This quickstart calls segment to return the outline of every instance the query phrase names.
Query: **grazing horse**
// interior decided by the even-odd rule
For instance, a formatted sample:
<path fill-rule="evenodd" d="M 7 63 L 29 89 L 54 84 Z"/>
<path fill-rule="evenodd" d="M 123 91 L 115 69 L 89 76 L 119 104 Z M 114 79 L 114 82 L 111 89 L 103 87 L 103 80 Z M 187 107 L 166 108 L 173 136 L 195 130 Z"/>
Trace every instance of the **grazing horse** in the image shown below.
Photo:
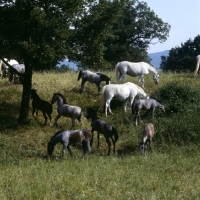
<path fill-rule="evenodd" d="M 159 75 L 155 68 L 149 64 L 145 62 L 140 62 L 136 63 L 125 61 L 121 61 L 123 62 L 118 62 L 115 68 L 116 78 L 116 83 L 118 83 L 121 78 L 123 83 L 124 83 L 125 78 L 125 74 L 127 74 L 134 77 L 139 76 L 139 78 L 138 82 L 142 81 L 142 86 L 144 89 L 144 75 L 149 74 L 153 75 L 153 79 L 156 85 L 159 81 Z"/>
<path fill-rule="evenodd" d="M 84 160 L 84 157 L 87 151 L 90 152 L 91 152 L 90 142 L 92 138 L 92 135 L 90 131 L 85 129 L 81 129 L 77 130 L 63 130 L 59 131 L 51 138 L 49 144 L 48 142 L 47 152 L 48 156 L 52 157 L 54 147 L 57 143 L 61 143 L 63 145 L 62 152 L 62 160 L 64 159 L 64 155 L 66 151 L 67 148 L 69 152 L 72 158 L 73 158 L 72 152 L 70 148 L 70 145 L 77 144 L 82 144 L 83 150 L 83 157 L 82 157 Z"/>
<path fill-rule="evenodd" d="M 165 114 L 165 106 L 158 102 L 157 100 L 153 99 L 139 99 L 141 100 L 137 100 L 133 102 L 132 107 L 132 113 L 133 115 L 135 110 L 136 112 L 135 118 L 136 122 L 135 120 L 136 127 L 138 123 L 138 119 L 140 119 L 140 111 L 143 110 L 147 110 L 151 109 L 152 111 L 152 118 L 154 118 L 155 110 L 156 108 L 160 108 Z"/>
<path fill-rule="evenodd" d="M 199 55 L 197 56 L 196 57 L 196 66 L 195 70 L 194 75 L 196 75 L 199 69 L 200 63 L 200 55 Z"/>
<path fill-rule="evenodd" d="M 99 134 L 103 134 L 106 139 L 106 141 L 108 145 L 108 154 L 106 155 L 110 155 L 111 142 L 110 142 L 109 138 L 111 138 L 113 145 L 113 153 L 115 153 L 115 143 L 117 142 L 118 138 L 118 133 L 116 129 L 109 123 L 105 121 L 100 119 L 97 115 L 96 111 L 92 108 L 87 108 L 86 111 L 83 112 L 85 117 L 88 119 L 91 119 L 91 123 L 92 131 L 91 129 L 92 135 L 91 146 L 93 142 L 93 137 L 94 131 L 97 131 L 98 147 L 99 145 Z"/>
<path fill-rule="evenodd" d="M 84 71 L 80 71 L 78 77 L 77 81 L 80 81 L 78 80 L 82 79 L 81 86 L 81 91 L 83 94 L 84 90 L 85 92 L 84 85 L 86 82 L 87 81 L 92 82 L 90 83 L 95 83 L 98 89 L 98 92 L 100 92 L 100 84 L 102 81 L 106 81 L 106 85 L 110 84 L 110 80 L 112 79 L 107 76 L 103 74 L 99 73 L 95 73 L 88 70 L 82 70 Z"/>
<path fill-rule="evenodd" d="M 18 80 L 16 79 L 20 79 L 21 84 L 23 80 L 24 79 L 20 76 L 10 68 L 9 69 L 9 80 L 10 82 L 14 82 L 14 83 Z M 14 69 L 20 74 L 24 74 L 25 72 L 25 65 L 23 64 L 13 64 L 12 67 Z"/>
<path fill-rule="evenodd" d="M 67 104 L 66 101 L 65 97 L 61 94 L 59 93 L 55 93 L 52 98 L 51 103 L 52 104 L 54 104 L 57 100 L 57 104 L 58 108 L 57 109 L 58 115 L 56 116 L 54 125 L 58 126 L 57 122 L 58 120 L 61 116 L 70 117 L 72 122 L 72 126 L 71 126 L 70 130 L 75 126 L 75 122 L 76 118 L 78 120 L 80 124 L 80 129 L 82 126 L 82 119 L 81 121 L 82 109 L 80 107 L 76 106 L 72 106 Z"/>
<path fill-rule="evenodd" d="M 3 79 L 4 78 L 8 76 L 9 65 L 8 67 L 7 64 L 5 63 L 1 60 L 0 61 L 0 77 L 1 75 Z M 12 66 L 12 65 L 16 64 L 20 64 L 15 60 L 13 59 L 9 60 L 6 58 L 3 59 L 8 63 L 8 64 Z"/>
<path fill-rule="evenodd" d="M 50 127 L 51 125 L 51 121 L 52 105 L 48 102 L 46 101 L 41 99 L 36 92 L 38 90 L 32 89 L 31 90 L 32 107 L 32 113 L 33 117 L 36 110 L 36 117 L 37 119 L 38 111 L 39 110 L 41 110 L 45 119 L 44 125 L 46 125 L 47 119 L 47 115 L 48 115 L 50 122 Z"/>
<path fill-rule="evenodd" d="M 126 113 L 126 109 L 127 105 L 129 99 L 130 101 L 131 106 L 133 102 L 136 95 L 137 95 L 143 98 L 149 98 L 142 88 L 135 84 L 130 82 L 126 82 L 128 83 L 120 84 L 112 84 L 104 86 L 102 90 L 101 103 L 101 110 L 102 112 L 105 105 L 105 114 L 107 117 L 107 108 L 112 115 L 112 112 L 110 108 L 110 103 L 112 99 L 123 101 L 125 100 L 124 108 Z"/>
<path fill-rule="evenodd" d="M 149 142 L 150 148 L 151 151 L 152 149 L 152 139 L 155 133 L 154 126 L 152 123 L 147 123 L 144 125 L 144 129 L 142 138 L 140 142 L 139 143 L 139 148 L 142 154 L 145 154 L 145 151 L 147 147 L 146 144 L 147 146 L 147 142 Z"/>

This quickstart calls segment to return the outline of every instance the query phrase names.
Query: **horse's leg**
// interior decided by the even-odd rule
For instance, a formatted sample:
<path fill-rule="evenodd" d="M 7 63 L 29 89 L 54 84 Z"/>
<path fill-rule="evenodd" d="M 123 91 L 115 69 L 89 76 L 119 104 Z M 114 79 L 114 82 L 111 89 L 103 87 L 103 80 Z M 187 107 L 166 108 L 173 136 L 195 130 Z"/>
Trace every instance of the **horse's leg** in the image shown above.
<path fill-rule="evenodd" d="M 66 151 L 66 148 L 69 146 L 65 143 L 63 144 L 62 155 L 62 160 L 64 160 L 64 155 Z"/>
<path fill-rule="evenodd" d="M 32 114 L 35 119 L 34 115 L 35 111 L 35 107 L 33 105 Z"/>
<path fill-rule="evenodd" d="M 79 118 L 77 118 L 77 119 L 80 125 L 80 129 L 82 129 L 82 125 L 83 125 L 81 118 L 81 114 Z M 74 123 L 75 125 L 75 122 Z"/>
<path fill-rule="evenodd" d="M 84 85 L 86 81 L 87 80 L 82 79 L 81 86 L 81 91 L 82 93 L 85 92 Z"/>
<path fill-rule="evenodd" d="M 138 110 L 135 116 L 136 120 L 135 121 L 136 127 L 138 124 L 138 120 L 140 120 L 140 114 Z"/>
<path fill-rule="evenodd" d="M 68 130 L 71 130 L 75 125 L 75 118 L 73 116 L 71 119 L 72 123 L 71 128 Z"/>
<path fill-rule="evenodd" d="M 126 82 L 125 81 L 125 73 L 121 75 L 122 83 Z"/>
<path fill-rule="evenodd" d="M 98 93 L 100 93 L 100 88 L 101 90 L 100 86 L 100 82 L 96 82 L 98 83 L 95 83 L 98 89 Z"/>
<path fill-rule="evenodd" d="M 111 139 L 113 144 L 113 153 L 115 153 L 115 141 L 111 135 Z"/>
<path fill-rule="evenodd" d="M 72 159 L 74 159 L 73 156 L 72 152 L 69 145 L 67 145 L 67 148 L 69 152 Z"/>
<path fill-rule="evenodd" d="M 107 154 L 109 157 L 110 153 L 111 143 L 108 136 L 107 138 L 106 136 L 106 141 L 108 145 L 108 154 Z"/>
<path fill-rule="evenodd" d="M 46 113 L 43 111 L 42 112 L 45 119 L 44 125 L 46 125 L 47 119 Z"/>
<path fill-rule="evenodd" d="M 46 114 L 48 115 L 50 122 L 50 127 L 51 125 L 51 114 L 49 113 Z"/>
<path fill-rule="evenodd" d="M 155 110 L 155 106 L 152 110 L 152 118 L 154 118 Z"/>
<path fill-rule="evenodd" d="M 99 140 L 100 140 L 99 136 L 100 134 L 98 130 L 97 134 L 97 138 L 98 142 L 97 147 L 99 147 Z"/>
<path fill-rule="evenodd" d="M 152 144 L 153 142 L 151 137 L 149 140 L 150 149 L 152 152 Z"/>
<path fill-rule="evenodd" d="M 90 143 L 90 147 L 91 145 L 92 147 L 93 141 L 94 129 L 93 131 L 93 129 L 91 130 L 92 136 Z"/>
<path fill-rule="evenodd" d="M 62 115 L 58 113 L 58 114 L 55 119 L 55 121 L 53 125 L 54 127 L 54 125 L 58 126 L 57 120 L 58 122 L 58 120 Z"/>
<path fill-rule="evenodd" d="M 107 108 L 111 114 L 113 114 L 111 110 L 110 105 L 111 99 L 109 99 L 106 101 L 105 108 L 105 114 L 107 117 Z"/>
<path fill-rule="evenodd" d="M 142 88 L 144 88 L 144 75 L 140 75 L 138 81 L 138 85 L 140 82 L 141 80 L 142 82 Z"/>

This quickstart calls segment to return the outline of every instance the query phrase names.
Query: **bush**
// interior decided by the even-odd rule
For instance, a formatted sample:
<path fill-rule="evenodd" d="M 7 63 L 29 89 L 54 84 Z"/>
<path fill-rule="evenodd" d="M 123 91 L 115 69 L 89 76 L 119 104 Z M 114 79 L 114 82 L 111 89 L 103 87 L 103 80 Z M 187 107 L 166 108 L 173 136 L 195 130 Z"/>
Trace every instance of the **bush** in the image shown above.
<path fill-rule="evenodd" d="M 193 104 L 197 102 L 198 96 L 198 92 L 193 88 L 187 85 L 179 85 L 178 83 L 174 82 L 172 83 L 166 84 L 165 86 L 156 91 L 157 92 L 153 95 L 158 99 L 163 103 L 164 103 L 167 108 L 167 114 L 177 113 L 180 112 L 184 112 L 186 107 L 188 108 L 189 105 L 189 107 Z"/>

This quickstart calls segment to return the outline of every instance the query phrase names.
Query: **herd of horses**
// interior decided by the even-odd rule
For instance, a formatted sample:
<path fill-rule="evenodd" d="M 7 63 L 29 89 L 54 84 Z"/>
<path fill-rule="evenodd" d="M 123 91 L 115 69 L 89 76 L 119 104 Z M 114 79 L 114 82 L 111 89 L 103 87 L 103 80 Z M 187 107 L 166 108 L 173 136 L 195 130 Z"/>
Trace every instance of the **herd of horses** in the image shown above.
<path fill-rule="evenodd" d="M 113 153 L 115 153 L 115 145 L 119 137 L 118 131 L 113 125 L 98 117 L 97 112 L 94 108 L 87 108 L 83 110 L 78 106 L 70 105 L 67 103 L 65 97 L 60 93 L 53 94 L 51 103 L 40 98 L 35 89 L 31 89 L 32 109 L 32 115 L 36 114 L 36 119 L 38 114 L 38 110 L 42 111 L 44 118 L 45 118 L 44 125 L 46 125 L 48 117 L 51 125 L 52 104 L 57 103 L 57 111 L 58 113 L 55 119 L 54 125 L 58 126 L 57 120 L 62 116 L 70 118 L 72 123 L 69 130 L 63 130 L 56 132 L 54 136 L 51 138 L 47 148 L 47 154 L 52 158 L 54 147 L 57 143 L 61 143 L 63 145 L 62 152 L 62 160 L 64 157 L 65 152 L 67 148 L 72 158 L 72 153 L 70 147 L 71 144 L 82 144 L 83 152 L 83 159 L 87 151 L 91 153 L 91 146 L 93 142 L 93 136 L 95 131 L 97 132 L 98 144 L 99 147 L 99 134 L 103 134 L 106 140 L 108 147 L 108 151 L 107 155 L 110 155 L 111 145 L 110 138 L 113 145 Z M 156 85 L 159 83 L 159 75 L 155 68 L 149 64 L 144 62 L 134 63 L 125 61 L 117 63 L 115 68 L 116 84 L 110 84 L 110 78 L 104 74 L 92 72 L 88 70 L 83 70 L 79 72 L 77 81 L 78 80 L 82 79 L 81 86 L 81 92 L 85 92 L 84 85 L 87 81 L 96 84 L 99 93 L 101 91 L 101 101 L 99 110 L 103 112 L 105 108 L 105 116 L 107 116 L 107 110 L 112 114 L 110 106 L 111 100 L 115 99 L 120 101 L 124 101 L 124 109 L 126 113 L 127 102 L 130 102 L 133 115 L 135 113 L 135 123 L 136 127 L 140 118 L 140 110 L 152 110 L 152 118 L 154 118 L 155 109 L 158 108 L 165 112 L 165 107 L 161 103 L 154 99 L 149 98 L 149 95 L 144 92 L 144 75 L 151 74 Z M 145 150 L 149 141 L 150 149 L 152 148 L 152 139 L 154 135 L 154 125 L 150 123 L 145 123 L 142 138 L 139 144 L 139 148 L 142 154 L 145 154 Z M 125 74 L 127 74 L 134 77 L 139 76 L 138 82 L 142 81 L 142 87 L 130 82 L 125 83 Z M 82 128 L 82 113 L 87 119 L 91 119 L 91 131 Z M 7 69 L 0 59 L 0 75 L 5 76 L 6 72 L 2 72 L 2 68 Z M 76 130 L 71 130 L 75 125 L 76 119 L 80 125 L 80 129 Z M 197 74 L 200 62 L 200 54 L 197 58 L 197 63 L 195 71 Z M 107 83 L 101 90 L 100 85 L 103 80 Z M 20 63 L 11 63 L 11 59 L 9 65 L 17 65 L 21 67 Z M 140 100 L 135 100 L 136 95 L 140 97 Z M 122 84 L 118 84 L 120 79 L 122 79 Z"/>

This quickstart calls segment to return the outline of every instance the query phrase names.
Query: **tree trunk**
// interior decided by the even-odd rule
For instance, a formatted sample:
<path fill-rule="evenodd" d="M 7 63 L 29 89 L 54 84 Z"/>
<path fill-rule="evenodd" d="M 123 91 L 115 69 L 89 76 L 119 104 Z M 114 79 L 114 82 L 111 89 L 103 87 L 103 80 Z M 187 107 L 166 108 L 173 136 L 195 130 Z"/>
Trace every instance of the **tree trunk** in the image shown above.
<path fill-rule="evenodd" d="M 21 104 L 20 108 L 20 112 L 18 120 L 19 123 L 23 125 L 28 123 L 29 109 L 30 98 L 32 83 L 32 71 L 31 60 L 29 59 L 27 60 L 25 60 L 25 70 L 23 84 L 23 90 Z"/>

